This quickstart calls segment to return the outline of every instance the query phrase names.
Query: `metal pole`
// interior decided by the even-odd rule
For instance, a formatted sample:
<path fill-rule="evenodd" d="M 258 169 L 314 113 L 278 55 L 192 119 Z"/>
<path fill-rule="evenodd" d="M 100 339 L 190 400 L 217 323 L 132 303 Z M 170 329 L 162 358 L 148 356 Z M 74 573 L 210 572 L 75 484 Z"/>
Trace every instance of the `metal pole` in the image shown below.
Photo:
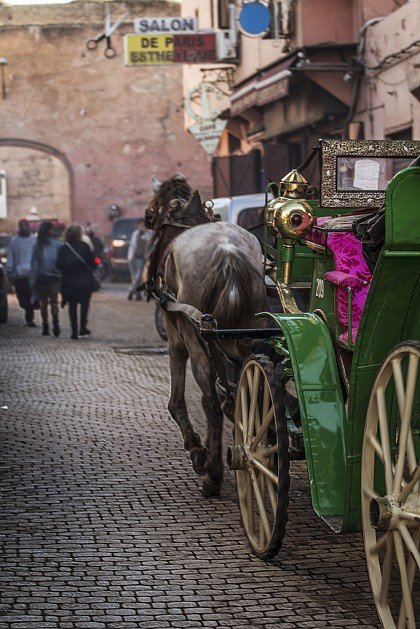
<path fill-rule="evenodd" d="M 236 18 L 236 7 L 234 2 L 230 2 L 229 6 L 229 10 L 230 38 L 231 45 L 235 47 L 237 44 Z"/>
<path fill-rule="evenodd" d="M 5 100 L 7 95 L 6 87 L 5 72 L 5 66 L 7 65 L 8 61 L 5 57 L 0 57 L 1 77 L 1 79 L 2 99 Z"/>

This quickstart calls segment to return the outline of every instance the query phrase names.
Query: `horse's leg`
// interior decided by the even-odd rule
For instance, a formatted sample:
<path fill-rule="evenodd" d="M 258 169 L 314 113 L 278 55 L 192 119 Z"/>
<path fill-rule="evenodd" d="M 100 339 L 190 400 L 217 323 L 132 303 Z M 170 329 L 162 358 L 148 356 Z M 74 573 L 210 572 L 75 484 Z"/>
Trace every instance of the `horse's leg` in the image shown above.
<path fill-rule="evenodd" d="M 171 395 L 168 405 L 168 409 L 172 417 L 179 427 L 181 431 L 184 441 L 184 447 L 189 453 L 195 472 L 199 475 L 203 476 L 206 472 L 206 467 L 208 452 L 207 448 L 202 446 L 200 437 L 194 431 L 189 418 L 184 396 L 185 390 L 185 384 L 186 364 L 188 357 L 188 351 L 179 335 L 175 326 L 171 324 L 168 317 L 165 317 L 165 322 L 168 335 L 169 355 L 171 380 Z"/>
<path fill-rule="evenodd" d="M 223 415 L 215 387 L 215 376 L 209 358 L 197 340 L 195 333 L 192 333 L 188 336 L 186 341 L 191 362 L 191 368 L 195 379 L 202 392 L 202 404 L 207 420 L 207 438 L 206 442 L 209 452 L 209 456 L 206 467 L 206 475 L 203 480 L 202 487 L 202 492 L 205 497 L 219 495 L 223 476 L 222 443 Z"/>

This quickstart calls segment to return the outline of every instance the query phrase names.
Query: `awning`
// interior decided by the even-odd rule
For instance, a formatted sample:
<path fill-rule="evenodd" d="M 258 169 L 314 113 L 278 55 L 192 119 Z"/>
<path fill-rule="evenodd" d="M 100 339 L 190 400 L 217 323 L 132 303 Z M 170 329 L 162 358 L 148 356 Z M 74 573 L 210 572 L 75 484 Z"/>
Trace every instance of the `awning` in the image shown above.
<path fill-rule="evenodd" d="M 289 79 L 292 74 L 289 68 L 295 62 L 296 57 L 295 55 L 277 64 L 268 70 L 262 71 L 236 90 L 230 98 L 230 116 L 237 115 L 254 106 L 262 106 L 287 96 L 289 92 Z"/>

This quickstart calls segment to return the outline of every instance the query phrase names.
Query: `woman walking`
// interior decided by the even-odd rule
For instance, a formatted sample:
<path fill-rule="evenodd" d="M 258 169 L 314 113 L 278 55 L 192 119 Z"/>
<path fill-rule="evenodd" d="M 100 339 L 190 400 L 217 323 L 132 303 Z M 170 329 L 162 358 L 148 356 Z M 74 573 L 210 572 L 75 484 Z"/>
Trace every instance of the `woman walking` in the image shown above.
<path fill-rule="evenodd" d="M 32 253 L 30 283 L 33 295 L 39 302 L 42 321 L 42 335 L 49 335 L 49 317 L 48 308 L 50 305 L 53 328 L 53 333 L 56 338 L 60 335 L 58 300 L 58 296 L 60 288 L 60 272 L 57 267 L 57 257 L 61 244 L 55 238 L 53 230 L 53 224 L 49 221 L 44 221 L 39 228 L 35 245 Z"/>
<path fill-rule="evenodd" d="M 86 338 L 91 334 L 87 327 L 89 306 L 92 292 L 94 288 L 94 277 L 93 272 L 96 266 L 92 249 L 82 240 L 83 230 L 81 226 L 76 223 L 67 227 L 64 234 L 65 243 L 58 252 L 57 266 L 61 271 L 62 275 L 61 286 L 61 292 L 64 303 L 68 303 L 71 328 L 71 339 Z M 80 327 L 78 327 L 78 304 L 80 304 Z"/>

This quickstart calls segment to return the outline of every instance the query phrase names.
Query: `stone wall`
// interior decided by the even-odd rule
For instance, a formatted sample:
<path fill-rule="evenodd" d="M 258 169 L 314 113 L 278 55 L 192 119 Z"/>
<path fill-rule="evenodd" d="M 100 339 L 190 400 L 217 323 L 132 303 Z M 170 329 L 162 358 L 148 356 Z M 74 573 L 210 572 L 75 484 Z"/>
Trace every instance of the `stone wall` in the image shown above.
<path fill-rule="evenodd" d="M 0 168 L 5 168 L 11 180 L 25 177 L 10 198 L 9 210 L 13 218 L 25 215 L 31 205 L 41 210 L 54 203 L 53 215 L 65 210 L 62 195 L 67 196 L 68 217 L 84 224 L 88 222 L 97 223 L 103 236 L 111 229 L 105 210 L 112 203 L 119 205 L 127 217 L 141 215 L 151 198 L 150 181 L 153 174 L 161 179 L 182 171 L 204 197 L 211 196 L 210 160 L 197 142 L 183 130 L 182 68 L 166 66 L 131 68 L 123 66 L 123 33 L 133 31 L 132 19 L 143 16 L 178 15 L 179 5 L 172 2 L 112 2 L 111 20 L 115 21 L 126 12 L 130 13 L 125 22 L 112 36 L 112 44 L 118 52 L 114 59 L 105 59 L 103 40 L 94 52 L 86 50 L 86 41 L 101 32 L 103 25 L 103 2 L 86 2 L 79 0 L 70 4 L 30 7 L 0 7 L 0 56 L 7 58 L 4 75 L 5 98 L 0 103 Z M 50 167 L 51 154 L 66 167 L 60 171 Z M 15 160 L 17 143 L 24 161 L 18 168 Z M 27 169 L 24 163 L 34 159 L 38 167 Z M 45 170 L 40 178 L 38 169 Z M 27 191 L 33 190 L 33 199 Z"/>
<path fill-rule="evenodd" d="M 0 146 L 0 166 L 7 174 L 7 194 L 8 212 L 7 218 L 0 221 L 0 231 L 14 231 L 18 219 L 28 215 L 30 208 L 36 207 L 39 215 L 45 218 L 56 218 L 65 223 L 69 223 L 71 219 L 71 203 L 69 174 L 63 163 L 56 157 L 45 152 L 32 148 L 6 146 Z"/>

